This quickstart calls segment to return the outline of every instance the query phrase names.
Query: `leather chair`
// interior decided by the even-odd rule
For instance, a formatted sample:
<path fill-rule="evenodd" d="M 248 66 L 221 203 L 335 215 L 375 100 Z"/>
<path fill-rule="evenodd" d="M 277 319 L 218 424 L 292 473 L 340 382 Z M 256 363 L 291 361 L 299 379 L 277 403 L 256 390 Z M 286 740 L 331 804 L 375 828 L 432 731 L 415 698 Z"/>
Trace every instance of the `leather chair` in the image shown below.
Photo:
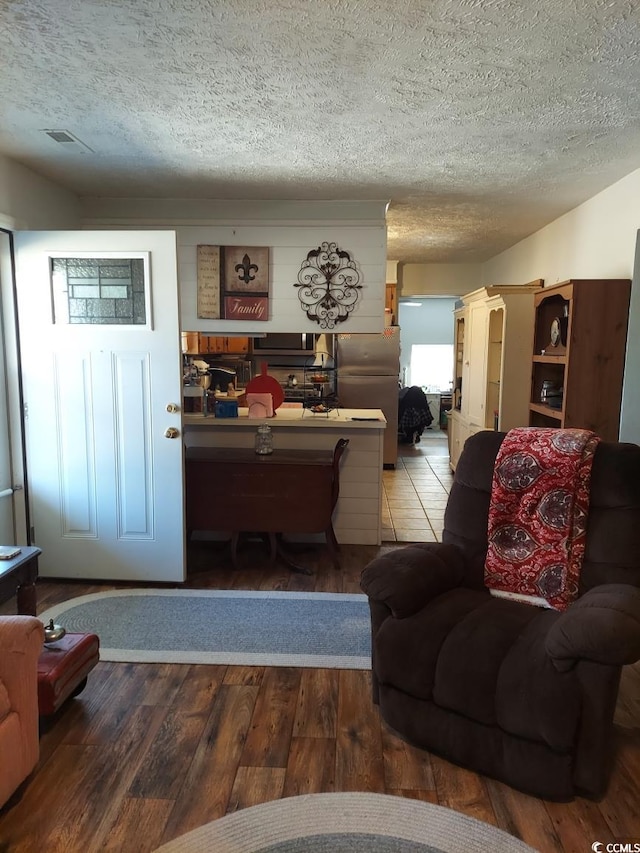
<path fill-rule="evenodd" d="M 361 588 L 368 595 L 371 615 L 373 698 L 388 725 L 411 743 L 530 794 L 557 801 L 568 801 L 578 794 L 597 800 L 606 792 L 613 753 L 613 719 L 622 667 L 640 659 L 640 447 L 633 444 L 601 443 L 595 453 L 591 478 L 586 550 L 581 573 L 579 597 L 563 612 L 492 596 L 484 586 L 484 561 L 487 549 L 487 527 L 494 462 L 505 433 L 483 431 L 469 438 L 459 461 L 446 510 L 442 543 L 416 544 L 388 552 L 373 560 L 362 573 Z"/>
<path fill-rule="evenodd" d="M 39 756 L 38 701 L 37 673 L 38 659 L 43 648 L 44 632 L 42 621 L 30 616 L 2 616 L 0 620 L 0 806 L 4 805 L 18 787 L 29 775 L 37 764 Z"/>

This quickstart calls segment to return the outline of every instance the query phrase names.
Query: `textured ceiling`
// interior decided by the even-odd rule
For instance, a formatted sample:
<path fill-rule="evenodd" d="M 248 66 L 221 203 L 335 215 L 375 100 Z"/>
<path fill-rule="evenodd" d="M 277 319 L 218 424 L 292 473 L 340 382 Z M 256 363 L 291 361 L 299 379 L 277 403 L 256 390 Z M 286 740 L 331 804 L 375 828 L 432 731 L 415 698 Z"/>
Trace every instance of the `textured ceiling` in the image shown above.
<path fill-rule="evenodd" d="M 388 199 L 389 258 L 406 262 L 475 261 L 493 256 L 640 166 L 640 4 L 635 0 L 105 0 L 4 0 L 0 5 L 0 151 L 84 196 L 310 199 Z M 67 129 L 92 150 L 74 152 L 45 136 L 42 129 Z"/>

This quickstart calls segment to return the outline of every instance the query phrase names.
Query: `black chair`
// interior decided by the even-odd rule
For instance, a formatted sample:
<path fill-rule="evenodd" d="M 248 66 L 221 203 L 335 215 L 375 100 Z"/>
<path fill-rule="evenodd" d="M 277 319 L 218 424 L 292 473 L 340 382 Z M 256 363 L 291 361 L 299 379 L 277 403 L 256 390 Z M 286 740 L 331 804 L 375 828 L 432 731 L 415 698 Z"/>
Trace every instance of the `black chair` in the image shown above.
<path fill-rule="evenodd" d="M 433 416 L 430 410 L 426 395 L 420 387 L 414 386 L 399 390 L 398 419 L 398 442 L 411 444 L 419 442 L 424 429 L 430 426 L 433 421 Z"/>

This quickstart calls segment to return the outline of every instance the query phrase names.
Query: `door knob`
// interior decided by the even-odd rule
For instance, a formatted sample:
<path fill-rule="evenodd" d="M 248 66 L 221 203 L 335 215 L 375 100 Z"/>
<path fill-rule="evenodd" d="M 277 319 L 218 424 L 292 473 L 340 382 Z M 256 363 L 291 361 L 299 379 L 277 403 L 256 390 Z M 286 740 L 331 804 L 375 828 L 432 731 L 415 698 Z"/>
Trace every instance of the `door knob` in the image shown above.
<path fill-rule="evenodd" d="M 170 427 L 166 429 L 164 434 L 166 438 L 174 439 L 179 437 L 180 433 L 178 429 L 174 427 Z"/>
<path fill-rule="evenodd" d="M 166 411 L 169 413 L 177 413 L 181 410 L 180 409 L 178 405 L 174 403 L 168 403 L 166 407 Z"/>

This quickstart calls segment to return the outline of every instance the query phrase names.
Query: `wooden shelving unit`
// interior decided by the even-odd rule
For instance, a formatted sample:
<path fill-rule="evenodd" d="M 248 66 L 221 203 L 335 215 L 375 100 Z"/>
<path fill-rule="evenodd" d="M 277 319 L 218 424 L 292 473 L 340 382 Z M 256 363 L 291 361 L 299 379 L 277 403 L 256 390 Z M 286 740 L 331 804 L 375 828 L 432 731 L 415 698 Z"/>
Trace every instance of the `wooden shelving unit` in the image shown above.
<path fill-rule="evenodd" d="M 604 440 L 615 441 L 618 436 L 631 282 L 627 279 L 575 279 L 544 288 L 535 295 L 535 322 L 529 419 L 530 426 L 589 428 L 599 434 Z M 545 404 L 544 387 L 554 389 L 556 406 Z"/>

